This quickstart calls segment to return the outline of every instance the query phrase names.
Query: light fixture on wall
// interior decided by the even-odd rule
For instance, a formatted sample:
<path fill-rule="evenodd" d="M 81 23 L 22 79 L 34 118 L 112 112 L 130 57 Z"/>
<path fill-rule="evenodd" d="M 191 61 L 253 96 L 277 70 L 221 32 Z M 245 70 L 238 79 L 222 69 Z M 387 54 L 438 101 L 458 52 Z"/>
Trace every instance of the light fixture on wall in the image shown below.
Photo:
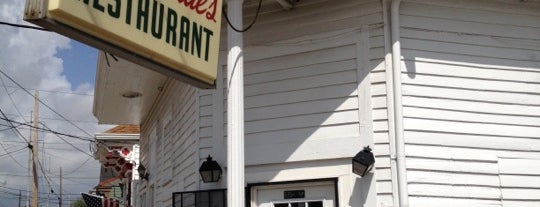
<path fill-rule="evenodd" d="M 137 169 L 137 170 L 139 174 L 140 179 L 143 180 L 148 180 L 149 174 L 147 171 L 147 170 L 142 163 L 141 163 Z"/>
<path fill-rule="evenodd" d="M 199 169 L 199 172 L 204 183 L 214 182 L 218 182 L 222 174 L 222 169 L 220 165 L 209 155 L 207 158 L 207 160 L 202 163 Z"/>
<path fill-rule="evenodd" d="M 134 91 L 129 91 L 125 92 L 121 94 L 122 96 L 122 97 L 130 99 L 137 98 L 142 96 L 142 93 Z"/>
<path fill-rule="evenodd" d="M 365 146 L 364 149 L 355 155 L 352 160 L 352 169 L 353 173 L 357 174 L 363 177 L 373 168 L 375 161 L 374 154 L 373 156 L 372 150 L 369 146 Z"/>

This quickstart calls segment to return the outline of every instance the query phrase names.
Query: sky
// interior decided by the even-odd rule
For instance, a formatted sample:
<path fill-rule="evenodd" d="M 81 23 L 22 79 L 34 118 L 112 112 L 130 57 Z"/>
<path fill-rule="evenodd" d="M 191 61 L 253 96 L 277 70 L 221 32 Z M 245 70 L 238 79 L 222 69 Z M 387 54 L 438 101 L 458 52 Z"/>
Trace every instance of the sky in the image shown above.
<path fill-rule="evenodd" d="M 0 25 L 0 70 L 8 76 L 0 74 L 0 110 L 5 113 L 8 119 L 23 123 L 29 123 L 34 101 L 31 94 L 39 90 L 39 98 L 44 104 L 39 104 L 39 114 L 41 127 L 47 126 L 55 131 L 90 139 L 96 133 L 103 132 L 113 126 L 100 126 L 92 113 L 93 96 L 97 57 L 97 50 L 52 32 L 43 31 Z M 49 205 L 58 206 L 57 194 L 48 194 L 48 181 L 55 193 L 59 193 L 59 172 L 61 167 L 63 174 L 63 194 L 72 194 L 63 198 L 71 199 L 81 192 L 86 192 L 98 184 L 99 172 L 99 163 L 89 156 L 89 142 L 69 137 L 62 137 L 65 141 L 51 133 L 39 132 L 40 144 L 40 160 L 45 176 L 40 172 L 40 205 L 46 206 L 48 195 L 51 199 Z M 28 179 L 27 163 L 29 150 L 26 143 L 30 136 L 30 129 L 25 126 L 17 126 L 18 133 L 9 127 L 6 121 L 0 119 L 0 207 L 18 206 L 18 194 L 20 189 L 23 195 L 23 204 L 25 203 Z M 32 25 L 22 20 L 24 1 L 17 0 L 0 0 L 0 21 L 19 24 Z M 62 116 L 71 121 L 64 121 Z M 21 89 L 17 83 L 27 90 Z M 75 146 L 70 146 L 66 141 Z"/>

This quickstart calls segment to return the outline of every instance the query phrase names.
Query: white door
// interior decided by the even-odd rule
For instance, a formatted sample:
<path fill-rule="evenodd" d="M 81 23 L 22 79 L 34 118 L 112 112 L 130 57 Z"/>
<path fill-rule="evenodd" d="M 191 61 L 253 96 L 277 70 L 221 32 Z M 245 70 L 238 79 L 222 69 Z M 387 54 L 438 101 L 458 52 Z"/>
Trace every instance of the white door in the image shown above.
<path fill-rule="evenodd" d="M 332 180 L 327 182 L 315 182 L 305 183 L 287 184 L 273 185 L 257 186 L 252 188 L 252 206 L 259 207 L 335 207 L 336 199 L 335 184 Z"/>

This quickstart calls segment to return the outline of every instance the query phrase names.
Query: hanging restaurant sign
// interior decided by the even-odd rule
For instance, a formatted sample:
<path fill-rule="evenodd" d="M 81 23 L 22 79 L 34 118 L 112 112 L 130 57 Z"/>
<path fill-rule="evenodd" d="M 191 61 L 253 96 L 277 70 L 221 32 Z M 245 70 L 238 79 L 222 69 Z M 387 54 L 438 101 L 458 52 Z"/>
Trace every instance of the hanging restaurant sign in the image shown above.
<path fill-rule="evenodd" d="M 206 88 L 213 87 L 217 72 L 221 18 L 222 0 L 26 0 L 25 20 L 48 29 L 98 48 L 169 76 L 175 77 L 198 87 Z"/>

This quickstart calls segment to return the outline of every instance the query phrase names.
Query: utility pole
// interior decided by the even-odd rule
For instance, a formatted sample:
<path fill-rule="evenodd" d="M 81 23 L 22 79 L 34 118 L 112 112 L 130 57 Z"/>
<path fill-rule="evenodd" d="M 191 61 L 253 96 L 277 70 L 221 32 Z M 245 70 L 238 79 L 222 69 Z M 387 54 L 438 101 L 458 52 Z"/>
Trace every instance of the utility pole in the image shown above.
<path fill-rule="evenodd" d="M 24 206 L 29 207 L 30 205 L 30 196 L 31 198 L 30 191 L 30 186 L 32 182 L 31 172 L 32 158 L 32 149 L 30 149 L 28 155 L 28 162 L 27 166 L 28 172 L 27 182 L 26 191 L 26 199 L 25 201 L 26 205 Z"/>
<path fill-rule="evenodd" d="M 49 207 L 50 197 L 50 196 L 52 189 L 49 181 L 48 184 L 47 199 L 46 207 Z M 50 158 L 49 161 L 49 167 L 47 171 L 47 173 L 51 174 L 50 173 Z M 43 151 L 45 148 L 46 147 L 43 147 Z M 43 157 L 45 157 L 44 155 Z"/>
<path fill-rule="evenodd" d="M 18 204 L 18 207 L 21 207 L 21 190 L 19 190 Z"/>
<path fill-rule="evenodd" d="M 31 172 L 33 150 L 31 147 L 32 144 L 29 141 L 28 145 L 30 146 L 28 146 L 30 150 L 28 152 L 28 161 L 27 163 L 28 175 L 27 179 L 26 192 L 25 207 L 29 207 L 30 205 L 30 197 L 31 199 L 30 190 L 32 181 Z M 32 136 L 32 130 L 30 127 L 29 135 Z M 31 112 L 31 117 L 33 117 L 33 112 Z"/>
<path fill-rule="evenodd" d="M 38 140 L 38 134 L 37 130 L 38 124 L 38 97 L 39 93 L 37 92 L 36 91 L 34 98 L 34 110 L 32 114 L 33 115 L 33 119 L 32 142 L 32 150 L 33 160 L 32 169 L 33 175 L 32 196 L 32 200 L 31 207 L 38 207 L 38 175 L 37 171 L 39 162 L 38 157 L 38 145 L 39 147 Z"/>
<path fill-rule="evenodd" d="M 60 182 L 59 193 L 59 207 L 62 207 L 62 169 L 60 166 L 60 179 L 59 184 Z"/>
<path fill-rule="evenodd" d="M 49 207 L 50 197 L 51 191 L 51 187 L 49 182 L 48 186 L 47 199 L 46 207 Z"/>

